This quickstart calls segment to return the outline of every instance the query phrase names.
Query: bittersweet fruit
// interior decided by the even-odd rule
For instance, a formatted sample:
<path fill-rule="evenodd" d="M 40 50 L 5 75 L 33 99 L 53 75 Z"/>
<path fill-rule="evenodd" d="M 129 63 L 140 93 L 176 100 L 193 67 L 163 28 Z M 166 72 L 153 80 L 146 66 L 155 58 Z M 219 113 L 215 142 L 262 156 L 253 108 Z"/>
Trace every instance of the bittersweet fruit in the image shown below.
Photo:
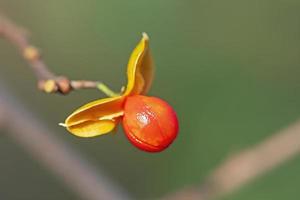
<path fill-rule="evenodd" d="M 176 114 L 172 107 L 166 102 L 161 99 L 155 97 L 151 97 L 139 95 L 135 95 L 133 96 L 127 97 L 124 108 L 123 125 L 126 135 L 132 144 L 142 150 L 152 152 L 158 152 L 163 150 L 169 146 L 173 142 L 177 135 L 178 131 L 178 122 Z"/>

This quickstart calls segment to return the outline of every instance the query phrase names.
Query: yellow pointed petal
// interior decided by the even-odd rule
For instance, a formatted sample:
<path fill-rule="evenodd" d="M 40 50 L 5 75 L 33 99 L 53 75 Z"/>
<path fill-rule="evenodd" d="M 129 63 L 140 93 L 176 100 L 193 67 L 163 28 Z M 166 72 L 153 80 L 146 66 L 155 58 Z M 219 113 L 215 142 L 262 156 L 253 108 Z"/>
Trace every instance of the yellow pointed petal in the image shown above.
<path fill-rule="evenodd" d="M 106 116 L 113 115 L 114 113 L 118 113 L 123 111 L 123 104 L 124 98 L 120 96 L 116 97 L 114 97 L 101 99 L 88 103 L 74 111 L 65 121 L 65 126 L 70 126 L 78 124 L 86 121 L 93 120 L 98 120 Z"/>
<path fill-rule="evenodd" d="M 150 52 L 149 45 L 149 38 L 146 33 L 143 33 L 143 37 L 139 43 L 133 51 L 131 55 L 128 63 L 127 72 L 128 81 L 126 89 L 124 93 L 125 96 L 129 95 L 140 94 L 145 94 L 149 89 L 151 85 L 153 77 L 154 65 Z"/>
<path fill-rule="evenodd" d="M 116 121 L 106 120 L 100 120 L 98 121 L 86 121 L 82 123 L 68 127 L 67 126 L 68 131 L 77 136 L 82 137 L 92 137 L 102 135 L 111 132 L 116 127 L 117 123 Z"/>
<path fill-rule="evenodd" d="M 101 135 L 109 132 L 113 130 L 118 123 L 119 120 L 115 120 L 123 115 L 123 109 L 124 97 L 119 96 L 117 97 L 106 98 L 94 101 L 85 105 L 81 107 L 75 111 L 66 119 L 64 124 L 69 131 L 75 135 L 82 137 L 91 137 Z"/>

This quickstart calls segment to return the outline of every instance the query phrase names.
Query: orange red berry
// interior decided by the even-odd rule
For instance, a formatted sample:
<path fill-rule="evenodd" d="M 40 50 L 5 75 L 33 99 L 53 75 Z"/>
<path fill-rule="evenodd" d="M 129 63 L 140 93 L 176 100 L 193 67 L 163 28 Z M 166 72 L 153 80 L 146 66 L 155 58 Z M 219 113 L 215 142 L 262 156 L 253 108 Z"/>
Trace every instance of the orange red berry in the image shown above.
<path fill-rule="evenodd" d="M 151 97 L 139 95 L 128 96 L 125 102 L 124 110 L 123 123 L 124 130 L 127 137 L 132 144 L 142 150 L 150 152 L 158 152 L 163 150 L 169 146 L 173 142 L 177 135 L 179 127 L 178 126 L 178 120 L 175 112 L 169 104 L 163 100 L 155 97 Z"/>

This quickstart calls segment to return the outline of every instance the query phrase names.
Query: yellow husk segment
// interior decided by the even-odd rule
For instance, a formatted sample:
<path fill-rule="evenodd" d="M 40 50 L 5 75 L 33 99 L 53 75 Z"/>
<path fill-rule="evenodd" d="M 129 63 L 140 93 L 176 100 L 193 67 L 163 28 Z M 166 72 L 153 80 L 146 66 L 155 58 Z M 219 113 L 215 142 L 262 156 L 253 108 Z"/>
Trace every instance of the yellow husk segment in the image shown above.
<path fill-rule="evenodd" d="M 74 111 L 65 121 L 64 125 L 68 131 L 77 136 L 82 137 L 92 137 L 102 135 L 110 132 L 114 130 L 119 122 L 123 114 L 123 109 L 125 98 L 130 95 L 141 94 L 145 94 L 151 86 L 153 74 L 153 62 L 150 54 L 149 47 L 149 40 L 148 36 L 144 32 L 142 39 L 133 51 L 130 57 L 127 68 L 127 75 L 128 81 L 127 86 L 123 94 L 119 96 L 106 98 L 94 101 L 87 104 Z"/>
<path fill-rule="evenodd" d="M 150 87 L 152 83 L 154 71 L 154 65 L 151 54 L 150 55 L 149 42 L 149 38 L 146 33 L 143 33 L 143 38 L 133 51 L 130 57 L 127 68 L 127 73 L 128 81 L 126 89 L 123 95 L 145 94 L 146 94 Z"/>
<path fill-rule="evenodd" d="M 97 136 L 110 132 L 115 129 L 116 123 L 117 122 L 110 120 L 99 120 L 97 121 L 87 121 L 73 126 L 67 127 L 68 131 L 69 131 L 73 134 L 80 137 L 92 137 Z"/>

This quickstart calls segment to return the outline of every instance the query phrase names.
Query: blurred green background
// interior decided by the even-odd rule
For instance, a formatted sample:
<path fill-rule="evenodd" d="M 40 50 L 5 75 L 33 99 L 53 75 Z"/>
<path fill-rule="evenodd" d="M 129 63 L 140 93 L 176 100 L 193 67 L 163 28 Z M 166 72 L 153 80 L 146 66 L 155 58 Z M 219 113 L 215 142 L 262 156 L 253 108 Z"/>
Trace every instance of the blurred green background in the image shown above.
<path fill-rule="evenodd" d="M 33 0 L 0 0 L 0 11 L 31 31 L 32 42 L 41 48 L 45 60 L 54 72 L 66 75 L 73 79 L 101 80 L 117 90 L 126 83 L 125 74 L 127 60 L 130 53 L 140 38 L 142 32 L 147 32 L 151 39 L 151 46 L 157 68 L 154 84 L 149 94 L 168 100 L 178 113 L 180 124 L 179 137 L 170 148 L 160 154 L 148 154 L 135 149 L 126 139 L 121 128 L 117 134 L 89 139 L 80 139 L 69 134 L 56 124 L 63 121 L 67 115 L 80 105 L 103 96 L 99 91 L 93 90 L 78 91 L 67 96 L 49 95 L 37 92 L 35 78 L 15 49 L 7 41 L 0 40 L 0 74 L 16 95 L 34 114 L 47 123 L 63 141 L 70 144 L 97 166 L 102 168 L 111 178 L 138 199 L 151 199 L 159 197 L 183 187 L 201 182 L 220 162 L 233 153 L 257 143 L 279 129 L 296 120 L 300 115 L 300 0 L 294 0 L 193 0 L 113 0 L 109 1 L 97 0 L 53 0 L 49 1 Z M 79 199 L 8 137 L 1 133 L 0 144 L 0 199 L 44 199 Z M 300 159 L 296 158 L 256 180 L 239 191 L 224 198 L 236 200 L 270 199 L 275 200 L 300 198 Z"/>

